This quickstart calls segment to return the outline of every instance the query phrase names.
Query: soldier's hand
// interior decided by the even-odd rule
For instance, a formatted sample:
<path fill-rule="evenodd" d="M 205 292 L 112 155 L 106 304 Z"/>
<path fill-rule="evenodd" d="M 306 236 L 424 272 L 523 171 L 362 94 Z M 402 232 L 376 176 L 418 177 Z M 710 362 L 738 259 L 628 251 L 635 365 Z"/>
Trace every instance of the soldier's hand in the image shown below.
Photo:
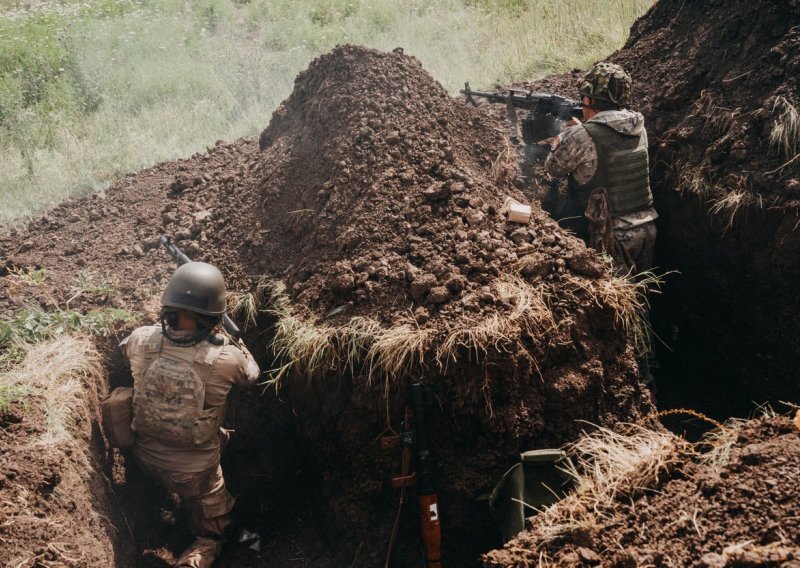
<path fill-rule="evenodd" d="M 582 124 L 580 120 L 576 117 L 571 117 L 569 120 L 564 123 L 564 128 L 572 126 L 576 126 Z"/>
<path fill-rule="evenodd" d="M 549 143 L 550 151 L 554 151 L 560 144 L 560 136 L 556 136 L 547 140 L 547 143 Z"/>

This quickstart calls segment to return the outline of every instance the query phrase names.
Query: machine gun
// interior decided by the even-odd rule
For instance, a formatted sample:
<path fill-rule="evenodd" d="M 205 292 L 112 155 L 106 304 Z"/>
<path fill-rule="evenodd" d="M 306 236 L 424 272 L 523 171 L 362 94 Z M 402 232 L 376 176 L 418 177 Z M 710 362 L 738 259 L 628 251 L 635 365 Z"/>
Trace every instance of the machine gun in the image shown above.
<path fill-rule="evenodd" d="M 465 88 L 459 92 L 465 95 L 467 102 L 478 105 L 473 97 L 484 98 L 493 103 L 505 103 L 509 110 L 509 118 L 516 125 L 516 115 L 512 109 L 517 108 L 528 110 L 528 115 L 522 122 L 522 139 L 527 144 L 533 144 L 542 140 L 558 135 L 561 131 L 563 123 L 573 117 L 582 118 L 582 106 L 576 101 L 550 93 L 532 92 L 527 90 L 511 88 L 493 92 L 483 91 L 474 91 L 470 89 L 469 83 L 465 83 Z"/>
<path fill-rule="evenodd" d="M 163 245 L 179 266 L 192 261 L 177 245 L 171 243 L 164 235 L 159 235 L 159 242 Z M 225 330 L 234 340 L 238 340 L 240 338 L 241 332 L 238 327 L 227 314 L 223 314 L 222 319 L 223 326 Z"/>
<path fill-rule="evenodd" d="M 441 530 L 435 474 L 436 464 L 429 448 L 425 418 L 425 409 L 433 405 L 433 394 L 430 386 L 420 383 L 412 383 L 408 389 L 408 397 L 402 434 L 398 436 L 389 436 L 381 438 L 381 445 L 385 450 L 402 445 L 402 468 L 401 475 L 393 477 L 391 481 L 392 487 L 401 490 L 400 509 L 404 503 L 406 488 L 416 487 L 421 537 L 426 568 L 441 568 Z M 389 546 L 387 566 L 397 533 L 397 525 L 400 515 L 398 511 Z M 409 472 L 413 455 L 415 472 Z"/>

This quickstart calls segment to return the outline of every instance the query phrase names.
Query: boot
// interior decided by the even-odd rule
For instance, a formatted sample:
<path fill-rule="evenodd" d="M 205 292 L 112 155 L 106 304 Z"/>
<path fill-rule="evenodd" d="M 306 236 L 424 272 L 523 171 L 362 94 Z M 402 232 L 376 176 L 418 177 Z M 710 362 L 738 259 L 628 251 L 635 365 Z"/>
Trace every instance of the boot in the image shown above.
<path fill-rule="evenodd" d="M 174 565 L 175 567 L 190 568 L 209 568 L 213 565 L 214 561 L 222 549 L 223 542 L 208 538 L 198 537 L 182 554 Z"/>

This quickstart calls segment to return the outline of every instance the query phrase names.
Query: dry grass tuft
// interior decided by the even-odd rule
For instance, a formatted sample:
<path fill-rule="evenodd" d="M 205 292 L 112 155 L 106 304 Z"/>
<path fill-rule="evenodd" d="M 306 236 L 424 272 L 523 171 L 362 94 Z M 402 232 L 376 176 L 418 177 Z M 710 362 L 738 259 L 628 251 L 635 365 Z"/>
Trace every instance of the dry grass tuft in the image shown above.
<path fill-rule="evenodd" d="M 503 149 L 499 152 L 492 164 L 491 169 L 491 176 L 496 184 L 507 183 L 512 183 L 516 176 L 517 169 L 516 150 L 507 137 L 504 137 L 505 144 Z"/>
<path fill-rule="evenodd" d="M 565 290 L 571 287 L 576 291 L 580 291 L 598 306 L 610 308 L 614 312 L 616 322 L 632 335 L 637 345 L 648 346 L 650 339 L 650 330 L 647 322 L 642 316 L 649 308 L 648 294 L 652 291 L 659 289 L 663 282 L 660 277 L 651 272 L 645 272 L 632 277 L 628 275 L 610 274 L 606 278 L 589 280 L 573 276 L 567 276 Z"/>
<path fill-rule="evenodd" d="M 368 352 L 369 370 L 368 377 L 371 382 L 377 377 L 382 377 L 387 381 L 411 374 L 413 370 L 422 367 L 424 357 L 432 332 L 428 330 L 423 331 L 416 326 L 406 323 L 398 326 L 381 331 L 376 337 Z"/>
<path fill-rule="evenodd" d="M 409 373 L 414 368 L 420 366 L 431 335 L 431 331 L 423 331 L 410 323 L 406 323 L 387 329 L 371 318 L 356 317 L 339 326 L 320 324 L 312 314 L 298 314 L 287 294 L 283 283 L 275 281 L 265 281 L 260 285 L 267 307 L 266 311 L 276 317 L 275 332 L 271 347 L 275 357 L 284 364 L 271 374 L 276 385 L 287 372 L 292 371 L 309 379 L 319 377 L 330 371 L 359 373 L 366 369 L 367 378 L 370 382 L 378 379 L 393 380 Z"/>
<path fill-rule="evenodd" d="M 693 166 L 687 162 L 676 162 L 672 169 L 672 176 L 674 180 L 675 189 L 681 194 L 688 193 L 696 196 L 705 201 L 715 194 L 715 186 L 707 180 L 700 167 Z"/>
<path fill-rule="evenodd" d="M 576 481 L 576 490 L 563 500 L 541 512 L 534 520 L 534 531 L 543 545 L 563 535 L 578 530 L 594 531 L 601 529 L 607 518 L 607 510 L 619 495 L 632 495 L 657 485 L 660 474 L 670 468 L 675 461 L 679 449 L 688 448 L 688 443 L 670 433 L 632 425 L 633 434 L 624 435 L 599 427 L 593 433 L 583 435 L 567 449 L 575 464 L 568 471 Z"/>
<path fill-rule="evenodd" d="M 781 95 L 775 98 L 771 111 L 771 115 L 775 117 L 775 121 L 769 137 L 770 148 L 787 158 L 792 158 L 797 155 L 800 148 L 800 113 L 797 108 Z"/>
<path fill-rule="evenodd" d="M 727 216 L 724 228 L 726 232 L 731 229 L 738 213 L 744 208 L 753 205 L 763 208 L 763 201 L 761 195 L 749 193 L 743 186 L 744 180 L 739 187 L 717 199 L 711 200 L 711 207 L 709 211 L 712 215 Z"/>
<path fill-rule="evenodd" d="M 558 325 L 547 301 L 546 293 L 543 287 L 535 288 L 519 277 L 511 277 L 496 281 L 491 288 L 493 293 L 500 302 L 509 307 L 506 313 L 495 312 L 485 319 L 472 321 L 470 326 L 453 329 L 448 333 L 437 350 L 436 359 L 442 367 L 446 368 L 448 363 L 457 361 L 457 352 L 463 348 L 478 358 L 490 348 L 500 351 L 504 349 L 503 344 L 515 341 L 524 330 L 530 337 L 546 337 L 555 335 Z"/>
<path fill-rule="evenodd" d="M 492 293 L 504 309 L 488 317 L 448 331 L 443 337 L 435 329 L 421 329 L 411 317 L 387 329 L 371 318 L 355 317 L 342 325 L 334 326 L 319 322 L 317 318 L 292 304 L 282 282 L 266 281 L 260 284 L 266 312 L 277 318 L 271 348 L 280 366 L 273 370 L 271 382 L 277 386 L 281 378 L 291 371 L 310 380 L 330 372 L 364 374 L 368 381 L 393 381 L 422 370 L 427 353 L 432 353 L 437 364 L 443 369 L 457 360 L 459 350 L 465 349 L 479 358 L 491 349 L 499 351 L 509 350 L 521 333 L 542 341 L 551 338 L 560 329 L 547 302 L 546 293 L 543 288 L 535 288 L 520 278 L 514 277 L 492 283 Z M 434 352 L 434 341 L 438 346 Z"/>
<path fill-rule="evenodd" d="M 731 418 L 721 428 L 717 428 L 705 434 L 701 440 L 701 445 L 710 448 L 700 456 L 700 461 L 718 471 L 727 464 L 729 460 L 730 453 L 737 441 L 740 432 L 747 421 L 743 419 Z"/>
<path fill-rule="evenodd" d="M 27 353 L 23 362 L 18 366 L 0 375 L 0 388 L 24 388 L 30 395 L 31 404 L 42 404 L 47 423 L 46 434 L 34 442 L 53 444 L 72 438 L 79 416 L 90 414 L 86 407 L 86 389 L 94 390 L 96 399 L 104 379 L 101 356 L 90 339 L 86 337 L 64 336 L 55 339 L 25 346 Z"/>
<path fill-rule="evenodd" d="M 243 327 L 246 331 L 251 325 L 255 325 L 257 316 L 259 311 L 259 302 L 256 294 L 249 292 L 235 292 L 230 295 L 228 305 L 232 306 L 230 311 L 235 316 L 239 316 L 244 320 Z"/>

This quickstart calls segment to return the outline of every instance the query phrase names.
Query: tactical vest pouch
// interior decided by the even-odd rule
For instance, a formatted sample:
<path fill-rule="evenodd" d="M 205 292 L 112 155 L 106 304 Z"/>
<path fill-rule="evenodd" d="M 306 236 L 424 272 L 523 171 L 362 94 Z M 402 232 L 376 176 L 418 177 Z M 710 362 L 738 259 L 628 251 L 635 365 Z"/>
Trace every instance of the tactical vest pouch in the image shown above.
<path fill-rule="evenodd" d="M 135 442 L 135 435 L 131 427 L 133 416 L 133 387 L 118 387 L 111 392 L 110 396 L 101 403 L 101 411 L 104 430 L 111 446 L 123 449 L 132 447 Z"/>

